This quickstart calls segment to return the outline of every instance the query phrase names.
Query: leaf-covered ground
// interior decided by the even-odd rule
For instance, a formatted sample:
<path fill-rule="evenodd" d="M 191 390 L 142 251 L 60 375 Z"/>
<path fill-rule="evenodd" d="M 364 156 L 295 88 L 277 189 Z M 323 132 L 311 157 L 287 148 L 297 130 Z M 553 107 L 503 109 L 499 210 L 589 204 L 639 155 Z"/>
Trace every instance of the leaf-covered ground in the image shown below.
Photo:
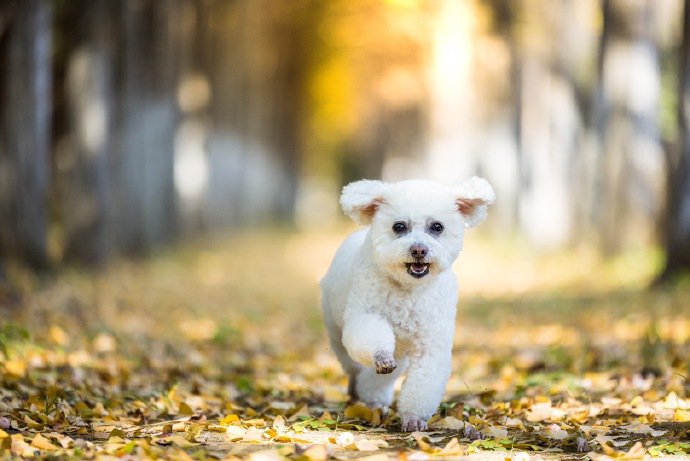
<path fill-rule="evenodd" d="M 142 260 L 121 261 L 97 276 L 73 269 L 37 278 L 15 268 L 9 271 L 13 288 L 0 290 L 0 453 L 5 457 L 129 459 L 247 459 L 255 461 L 350 459 L 366 457 L 368 461 L 474 458 L 493 460 L 634 458 L 690 454 L 690 388 L 686 379 L 690 357 L 690 291 L 687 284 L 650 292 L 645 285 L 654 268 L 654 256 L 644 252 L 604 263 L 585 249 L 557 255 L 533 256 L 515 244 L 470 239 L 458 264 L 461 292 L 453 371 L 446 396 L 427 433 L 401 434 L 395 412 L 386 415 L 347 401 L 345 378 L 327 345 L 319 311 L 317 282 L 342 235 L 281 232 L 253 232 L 189 245 Z"/>

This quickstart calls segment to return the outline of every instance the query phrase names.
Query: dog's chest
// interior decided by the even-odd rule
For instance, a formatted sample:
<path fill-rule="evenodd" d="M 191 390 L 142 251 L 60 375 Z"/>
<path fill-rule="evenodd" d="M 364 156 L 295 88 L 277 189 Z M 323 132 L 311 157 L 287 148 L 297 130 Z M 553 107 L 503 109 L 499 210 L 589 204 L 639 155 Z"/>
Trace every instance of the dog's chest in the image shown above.
<path fill-rule="evenodd" d="M 425 330 L 424 325 L 429 319 L 429 314 L 426 310 L 424 304 L 420 298 L 409 293 L 402 293 L 398 291 L 388 291 L 386 298 L 386 302 L 383 307 L 384 312 L 382 312 L 393 328 L 395 335 L 398 340 L 403 342 L 414 341 L 421 331 Z"/>

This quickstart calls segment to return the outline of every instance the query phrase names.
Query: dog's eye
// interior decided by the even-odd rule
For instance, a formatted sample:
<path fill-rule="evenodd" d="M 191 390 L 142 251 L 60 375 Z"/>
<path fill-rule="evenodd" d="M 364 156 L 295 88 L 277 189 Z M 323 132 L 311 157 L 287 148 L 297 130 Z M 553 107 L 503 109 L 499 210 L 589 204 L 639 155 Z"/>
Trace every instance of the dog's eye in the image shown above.
<path fill-rule="evenodd" d="M 406 223 L 402 221 L 398 221 L 393 224 L 392 229 L 396 234 L 400 234 L 406 232 L 408 227 Z"/>
<path fill-rule="evenodd" d="M 435 234 L 439 234 L 443 232 L 444 228 L 443 224 L 437 221 L 436 222 L 432 222 L 429 226 L 429 230 L 433 233 Z"/>

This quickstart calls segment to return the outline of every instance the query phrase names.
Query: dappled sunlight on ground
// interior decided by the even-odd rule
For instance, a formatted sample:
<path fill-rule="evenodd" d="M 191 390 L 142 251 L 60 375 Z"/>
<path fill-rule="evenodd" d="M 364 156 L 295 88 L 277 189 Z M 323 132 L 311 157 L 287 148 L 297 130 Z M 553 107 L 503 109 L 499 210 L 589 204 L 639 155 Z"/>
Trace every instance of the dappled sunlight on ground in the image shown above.
<path fill-rule="evenodd" d="M 72 269 L 39 279 L 15 269 L 10 274 L 19 291 L 16 301 L 3 306 L 0 333 L 0 443 L 17 455 L 58 453 L 91 457 L 99 453 L 174 458 L 235 455 L 243 457 L 259 450 L 264 459 L 298 458 L 319 461 L 327 457 L 352 458 L 375 452 L 386 456 L 456 457 L 462 454 L 528 450 L 532 456 L 578 456 L 577 452 L 655 454 L 690 451 L 685 442 L 690 410 L 686 380 L 690 331 L 687 285 L 656 292 L 645 289 L 658 263 L 654 251 L 643 251 L 604 263 L 586 248 L 558 254 L 532 254 L 514 242 L 497 242 L 471 234 L 458 263 L 461 291 L 453 368 L 444 403 L 432 421 L 433 432 L 425 436 L 399 434 L 398 417 L 347 404 L 345 378 L 327 344 L 318 303 L 318 284 L 345 232 L 296 233 L 288 230 L 253 231 L 190 243 L 143 260 L 120 260 L 98 276 Z"/>

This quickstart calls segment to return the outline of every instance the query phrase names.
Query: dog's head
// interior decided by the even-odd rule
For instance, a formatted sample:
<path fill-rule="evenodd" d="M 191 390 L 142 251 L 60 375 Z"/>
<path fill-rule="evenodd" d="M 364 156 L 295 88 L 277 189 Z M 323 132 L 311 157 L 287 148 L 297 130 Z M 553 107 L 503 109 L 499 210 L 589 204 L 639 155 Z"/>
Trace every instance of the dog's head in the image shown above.
<path fill-rule="evenodd" d="M 495 191 L 485 179 L 473 177 L 456 186 L 448 187 L 429 181 L 412 180 L 393 183 L 371 180 L 363 180 L 351 183 L 343 189 L 340 202 L 345 213 L 358 223 L 371 226 L 372 250 L 375 264 L 400 283 L 405 284 L 415 283 L 446 270 L 450 267 L 462 248 L 465 227 L 475 227 L 487 217 L 487 207 L 495 201 Z"/>

